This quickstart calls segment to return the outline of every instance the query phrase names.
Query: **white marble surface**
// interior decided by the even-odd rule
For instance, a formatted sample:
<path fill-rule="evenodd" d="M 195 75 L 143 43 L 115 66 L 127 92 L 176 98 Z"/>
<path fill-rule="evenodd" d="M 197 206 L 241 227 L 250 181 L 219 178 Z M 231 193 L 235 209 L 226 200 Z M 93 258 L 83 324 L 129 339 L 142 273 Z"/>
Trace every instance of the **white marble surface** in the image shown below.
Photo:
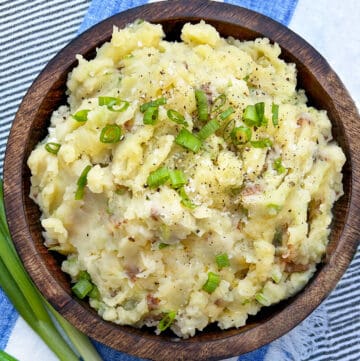
<path fill-rule="evenodd" d="M 360 105 L 360 0 L 299 0 L 289 27 L 313 46 L 322 54 L 342 80 L 359 109 Z"/>

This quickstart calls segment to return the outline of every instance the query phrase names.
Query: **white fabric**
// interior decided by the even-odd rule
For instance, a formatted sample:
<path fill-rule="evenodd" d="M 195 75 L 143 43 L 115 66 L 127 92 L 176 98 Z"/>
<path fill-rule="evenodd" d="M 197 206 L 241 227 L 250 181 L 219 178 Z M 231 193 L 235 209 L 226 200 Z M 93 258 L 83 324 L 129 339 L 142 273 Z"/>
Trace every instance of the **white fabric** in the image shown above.
<path fill-rule="evenodd" d="M 341 78 L 356 102 L 360 105 L 360 73 L 359 69 L 360 49 L 360 0 L 299 0 L 295 13 L 289 27 L 315 47 L 328 61 Z M 22 319 L 18 319 L 5 350 L 16 357 L 21 361 L 52 361 L 57 359 L 39 338 L 25 323 Z M 315 332 L 323 332 L 326 325 L 321 324 L 327 321 L 325 305 L 322 305 L 315 315 L 310 317 L 302 324 L 301 329 L 307 331 L 303 333 L 294 331 L 285 336 L 291 345 L 291 339 L 303 337 L 302 343 L 310 349 L 309 356 L 317 346 L 312 341 Z M 280 354 L 275 348 L 265 356 L 267 361 L 284 361 L 278 358 Z M 354 326 L 357 330 L 360 325 L 354 312 Z M 354 353 L 352 360 L 360 359 L 360 354 Z M 328 360 L 336 359 L 329 355 Z M 351 360 L 345 357 L 341 360 Z M 305 354 L 302 360 L 306 359 Z M 341 339 L 339 348 L 341 349 Z"/>

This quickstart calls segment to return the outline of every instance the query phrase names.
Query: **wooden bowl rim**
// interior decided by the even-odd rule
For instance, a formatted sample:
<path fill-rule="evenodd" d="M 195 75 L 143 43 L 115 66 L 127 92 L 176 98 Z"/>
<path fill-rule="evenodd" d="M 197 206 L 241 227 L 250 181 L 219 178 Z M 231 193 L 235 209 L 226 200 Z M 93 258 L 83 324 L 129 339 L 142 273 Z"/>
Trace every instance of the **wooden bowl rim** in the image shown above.
<path fill-rule="evenodd" d="M 4 194 L 8 223 L 14 242 L 28 272 L 42 293 L 60 313 L 78 328 L 88 335 L 114 348 L 134 355 L 158 360 L 175 359 L 181 360 L 190 358 L 199 360 L 224 358 L 249 352 L 281 336 L 299 323 L 313 311 L 325 298 L 334 287 L 348 266 L 355 252 L 360 231 L 360 215 L 359 208 L 356 204 L 360 194 L 359 179 L 360 174 L 359 159 L 352 134 L 359 134 L 360 128 L 359 115 L 353 102 L 339 78 L 320 54 L 300 37 L 284 26 L 265 16 L 243 8 L 227 4 L 200 0 L 189 1 L 183 0 L 149 4 L 123 12 L 103 21 L 76 38 L 53 58 L 34 82 L 21 103 L 11 130 L 6 153 L 4 171 Z M 317 286 L 312 284 L 303 291 L 282 311 L 260 324 L 231 336 L 225 331 L 221 331 L 220 336 L 212 340 L 191 339 L 178 341 L 156 337 L 143 337 L 140 332 L 132 332 L 126 329 L 101 320 L 98 316 L 89 312 L 60 286 L 42 262 L 42 258 L 36 251 L 29 230 L 24 202 L 24 195 L 22 191 L 23 171 L 26 162 L 24 147 L 20 147 L 19 133 L 26 139 L 31 127 L 24 123 L 24 119 L 33 119 L 47 96 L 36 91 L 41 86 L 51 86 L 70 65 L 69 54 L 86 54 L 94 47 L 93 36 L 100 44 L 111 36 L 112 24 L 129 23 L 141 17 L 152 22 L 191 20 L 195 21 L 201 19 L 214 21 L 247 29 L 278 43 L 284 49 L 295 56 L 311 70 L 315 73 L 322 69 L 322 75 L 317 79 L 334 102 L 336 110 L 343 119 L 344 131 L 349 144 L 349 152 L 352 172 L 351 177 L 350 198 L 347 219 L 337 246 L 327 263 L 318 274 Z M 25 104 L 32 104 L 32 114 Z M 321 288 L 319 295 L 319 283 Z"/>

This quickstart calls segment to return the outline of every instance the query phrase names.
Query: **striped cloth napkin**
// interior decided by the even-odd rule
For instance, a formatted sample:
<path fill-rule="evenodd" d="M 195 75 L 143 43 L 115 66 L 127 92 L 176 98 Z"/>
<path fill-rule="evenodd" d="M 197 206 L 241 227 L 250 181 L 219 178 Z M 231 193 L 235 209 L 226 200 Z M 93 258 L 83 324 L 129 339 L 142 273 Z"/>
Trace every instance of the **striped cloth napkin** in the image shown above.
<path fill-rule="evenodd" d="M 116 13 L 155 0 L 93 0 L 90 4 L 90 0 L 33 0 L 29 2 L 25 0 L 0 0 L 1 21 L 0 26 L 0 173 L 2 173 L 5 144 L 14 114 L 25 92 L 37 74 L 54 54 L 75 36 L 76 29 L 80 33 L 100 21 Z M 360 256 L 359 252 L 333 294 L 305 320 L 290 332 L 270 344 L 250 353 L 230 359 L 236 361 L 323 361 L 327 360 L 342 361 L 360 360 L 360 296 L 358 285 L 360 278 Z M 335 14 L 340 28 L 342 18 L 347 19 L 347 15 L 338 11 L 343 4 L 340 0 L 320 0 L 316 2 L 307 0 L 287 0 L 225 0 L 225 2 L 246 7 L 264 14 L 286 25 L 294 26 L 299 29 L 315 20 L 311 27 L 314 39 L 326 40 L 320 30 L 317 34 L 316 24 L 324 24 L 318 16 L 318 9 L 323 10 L 326 5 L 333 5 L 334 11 L 327 9 L 328 14 Z M 57 359 L 18 315 L 0 288 L 0 348 L 14 355 L 21 361 L 51 361 Z M 97 342 L 93 342 L 105 361 L 135 361 L 140 359 L 113 350 Z M 359 94 L 359 77 L 347 77 L 356 101 Z M 359 56 L 359 38 L 354 37 L 355 43 L 347 46 L 357 49 L 351 53 Z M 349 12 L 355 7 L 360 12 L 360 7 L 356 0 L 351 0 L 347 8 Z M 295 21 L 290 22 L 295 11 Z"/>

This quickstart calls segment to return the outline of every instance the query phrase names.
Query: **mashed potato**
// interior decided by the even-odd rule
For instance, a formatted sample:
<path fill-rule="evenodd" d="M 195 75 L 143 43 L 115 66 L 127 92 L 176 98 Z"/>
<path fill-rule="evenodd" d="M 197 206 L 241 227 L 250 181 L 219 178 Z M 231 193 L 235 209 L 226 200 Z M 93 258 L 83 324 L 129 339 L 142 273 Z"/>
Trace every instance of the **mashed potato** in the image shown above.
<path fill-rule="evenodd" d="M 254 315 L 263 307 L 279 302 L 301 290 L 311 277 L 324 254 L 328 240 L 332 205 L 342 194 L 342 169 L 345 159 L 343 152 L 332 139 L 330 122 L 325 112 L 307 106 L 305 92 L 296 89 L 296 67 L 279 59 L 280 47 L 266 39 L 241 42 L 232 38 L 222 39 L 214 28 L 203 22 L 183 26 L 180 43 L 164 41 L 162 26 L 140 21 L 120 30 L 115 27 L 111 41 L 98 49 L 96 58 L 89 61 L 78 55 L 78 66 L 70 73 L 67 84 L 68 104 L 53 112 L 48 136 L 34 150 L 27 161 L 32 173 L 31 197 L 40 206 L 46 246 L 67 256 L 61 268 L 72 277 L 74 292 L 81 298 L 89 297 L 89 302 L 104 319 L 123 325 L 155 326 L 157 334 L 169 327 L 178 337 L 188 338 L 214 321 L 222 329 L 244 326 L 249 315 Z"/>

